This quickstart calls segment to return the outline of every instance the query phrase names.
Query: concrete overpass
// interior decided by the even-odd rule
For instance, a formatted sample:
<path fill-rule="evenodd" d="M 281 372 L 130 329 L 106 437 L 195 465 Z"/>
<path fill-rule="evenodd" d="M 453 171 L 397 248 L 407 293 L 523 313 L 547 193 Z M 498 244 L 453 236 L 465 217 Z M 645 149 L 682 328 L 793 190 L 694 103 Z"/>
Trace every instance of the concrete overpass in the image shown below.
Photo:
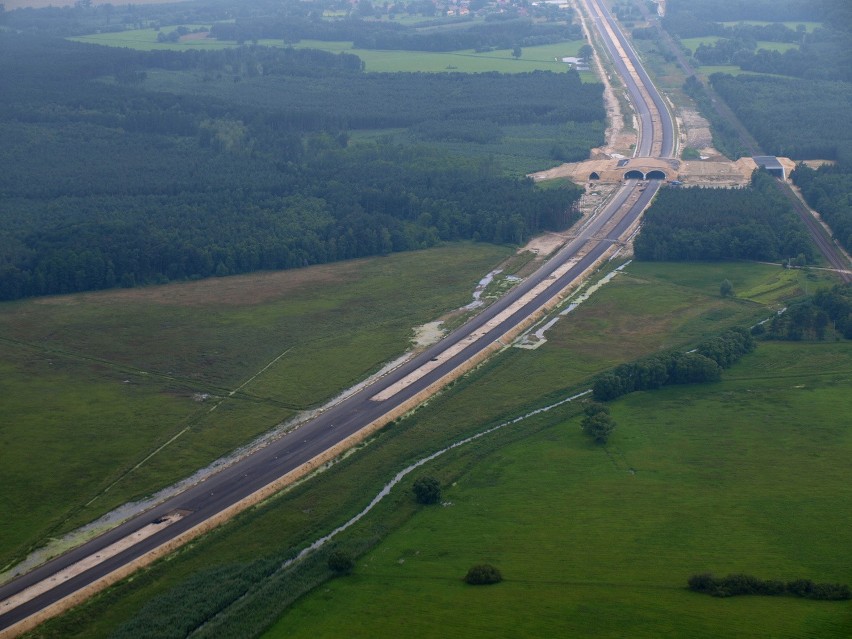
<path fill-rule="evenodd" d="M 595 182 L 615 184 L 631 179 L 642 180 L 654 179 L 670 181 L 680 181 L 689 186 L 715 186 L 726 187 L 747 185 L 750 181 L 752 173 L 758 166 L 753 158 L 741 158 L 736 161 L 682 160 L 671 158 L 654 158 L 648 157 L 620 158 L 619 157 L 564 164 L 549 170 L 535 173 L 530 176 L 536 181 L 558 178 L 567 178 L 578 184 L 595 183 Z M 787 158 L 776 158 L 786 171 L 787 176 L 796 164 Z"/>

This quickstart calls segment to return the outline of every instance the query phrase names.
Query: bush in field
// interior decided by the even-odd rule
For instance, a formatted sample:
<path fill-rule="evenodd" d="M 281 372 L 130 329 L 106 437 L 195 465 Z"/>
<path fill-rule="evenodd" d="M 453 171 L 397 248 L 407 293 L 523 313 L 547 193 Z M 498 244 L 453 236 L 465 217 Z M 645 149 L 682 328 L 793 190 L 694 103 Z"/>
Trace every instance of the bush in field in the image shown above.
<path fill-rule="evenodd" d="M 486 585 L 498 583 L 502 580 L 502 576 L 499 570 L 495 567 L 489 564 L 480 564 L 470 568 L 464 579 L 465 582 L 472 585 Z"/>
<path fill-rule="evenodd" d="M 593 402 L 584 408 L 585 416 L 581 424 L 583 431 L 588 435 L 593 438 L 596 443 L 601 444 L 605 444 L 616 426 L 615 422 L 612 418 L 608 407 L 599 403 Z"/>
<path fill-rule="evenodd" d="M 350 554 L 344 551 L 338 550 L 331 553 L 328 558 L 327 563 L 328 567 L 337 575 L 348 575 L 353 571 L 355 564 L 354 560 Z"/>
<path fill-rule="evenodd" d="M 742 595 L 753 595 L 776 596 L 787 595 L 818 600 L 849 600 L 852 596 L 849 588 L 846 584 L 816 583 L 808 579 L 799 579 L 785 583 L 778 580 L 763 580 L 747 574 L 732 574 L 722 578 L 717 578 L 708 573 L 694 575 L 688 579 L 688 586 L 690 590 L 718 597 L 728 597 Z"/>
<path fill-rule="evenodd" d="M 416 479 L 412 487 L 417 502 L 421 504 L 434 504 L 439 502 L 441 498 L 441 491 L 440 482 L 434 477 L 427 476 Z"/>

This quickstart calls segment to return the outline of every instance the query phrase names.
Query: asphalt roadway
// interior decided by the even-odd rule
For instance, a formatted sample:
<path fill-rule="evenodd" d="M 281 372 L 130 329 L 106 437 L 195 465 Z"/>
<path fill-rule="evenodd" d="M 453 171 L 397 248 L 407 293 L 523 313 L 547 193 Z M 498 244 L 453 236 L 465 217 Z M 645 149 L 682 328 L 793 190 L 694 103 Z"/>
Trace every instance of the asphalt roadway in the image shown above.
<path fill-rule="evenodd" d="M 582 0 L 599 33 L 619 75 L 629 92 L 633 106 L 639 120 L 639 129 L 640 135 L 634 157 L 650 157 L 655 141 L 659 141 L 660 147 L 659 157 L 672 157 L 674 149 L 674 123 L 662 97 L 656 88 L 639 60 L 638 56 L 620 29 L 609 10 L 598 0 Z M 638 76 L 638 80 L 651 98 L 651 104 L 648 104 L 637 83 L 637 79 L 631 75 L 625 62 L 620 56 L 615 43 L 609 37 L 609 33 L 603 26 L 608 26 L 632 64 Z M 655 112 L 660 126 L 655 127 Z"/>
<path fill-rule="evenodd" d="M 57 585 L 0 615 L 0 632 L 129 563 L 224 510 L 322 453 L 398 407 L 493 344 L 547 304 L 578 278 L 623 236 L 641 214 L 661 185 L 655 181 L 648 183 L 632 204 L 625 203 L 640 183 L 628 180 L 604 209 L 586 223 L 577 236 L 536 272 L 498 301 L 438 343 L 375 382 L 348 397 L 315 418 L 209 478 L 109 531 L 0 587 L 0 603 L 33 585 L 49 579 L 63 569 L 93 555 L 171 512 L 183 511 L 183 518 L 98 564 L 67 579 L 60 579 Z M 545 289 L 485 334 L 450 356 L 447 351 L 458 344 L 549 278 L 554 280 Z M 436 357 L 440 363 L 426 374 L 384 401 L 370 399 L 425 364 L 434 362 Z M 664 104 L 659 113 L 663 131 L 663 150 L 670 155 L 673 126 Z M 659 105 L 646 105 L 633 79 L 628 76 L 625 80 L 638 109 L 648 113 Z M 576 263 L 558 277 L 553 272 L 575 258 Z M 662 100 L 650 83 L 645 88 L 655 101 Z M 618 220 L 602 238 L 599 233 L 612 220 Z M 660 133 L 651 125 L 652 135 L 642 138 L 649 140 Z M 642 67 L 636 58 L 633 63 L 638 71 Z M 623 48 L 630 56 L 633 49 Z"/>

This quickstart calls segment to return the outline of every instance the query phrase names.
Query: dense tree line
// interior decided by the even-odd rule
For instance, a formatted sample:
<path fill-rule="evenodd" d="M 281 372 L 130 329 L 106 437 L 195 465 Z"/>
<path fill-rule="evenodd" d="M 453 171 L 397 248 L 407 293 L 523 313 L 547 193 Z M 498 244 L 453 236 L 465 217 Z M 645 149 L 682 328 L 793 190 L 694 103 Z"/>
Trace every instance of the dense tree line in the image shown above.
<path fill-rule="evenodd" d="M 0 61 L 0 75 L 10 89 L 0 99 L 0 109 L 16 120 L 85 119 L 122 126 L 124 118 L 134 110 L 153 113 L 149 120 L 166 122 L 176 112 L 197 119 L 227 117 L 279 131 L 338 131 L 344 129 L 407 127 L 426 121 L 464 121 L 472 128 L 484 120 L 499 124 L 588 122 L 604 120 L 600 84 L 584 84 L 576 72 L 504 74 L 361 73 L 361 59 L 348 54 L 330 54 L 322 51 L 248 47 L 221 51 L 139 52 L 8 34 L 0 35 L 9 51 Z M 149 83 L 138 74 L 155 69 L 194 73 L 193 77 L 181 76 L 169 85 L 169 92 L 146 90 Z M 108 76 L 129 80 L 125 91 L 100 83 L 84 82 Z M 268 130 L 258 137 L 268 139 Z"/>
<path fill-rule="evenodd" d="M 569 40 L 582 39 L 583 35 L 579 25 L 550 23 L 540 24 L 524 19 L 470 26 L 466 29 L 457 29 L 423 33 L 412 29 L 395 31 L 374 31 L 370 33 L 361 32 L 353 41 L 357 48 L 374 49 L 430 51 L 452 51 L 468 49 L 483 50 L 492 48 L 505 49 L 517 46 L 533 46 L 554 43 Z"/>
<path fill-rule="evenodd" d="M 539 190 L 530 182 L 501 177 L 486 161 L 461 160 L 414 147 L 357 146 L 345 149 L 324 149 L 297 166 L 280 170 L 281 184 L 266 187 L 257 181 L 214 186 L 204 181 L 196 190 L 154 195 L 84 195 L 53 198 L 11 198 L 5 201 L 0 237 L 5 259 L 0 266 L 0 299 L 68 292 L 253 271 L 286 268 L 432 246 L 439 241 L 469 239 L 496 242 L 522 242 L 535 232 L 563 229 L 578 217 L 571 209 L 578 196 L 578 189 Z M 237 157 L 223 168 L 242 165 Z"/>
<path fill-rule="evenodd" d="M 349 131 L 358 128 L 409 127 L 424 140 L 478 137 L 484 144 L 500 134 L 499 125 L 601 120 L 600 87 L 581 84 L 578 74 L 364 74 L 358 58 L 308 51 L 255 47 L 213 52 L 134 52 L 8 32 L 1 34 L 0 147 L 0 299 L 291 267 L 431 246 L 440 241 L 471 240 L 515 243 L 545 229 L 563 229 L 576 218 L 577 189 L 541 190 L 528 181 L 506 178 L 488 158 L 455 157 L 426 147 L 350 143 Z M 150 90 L 147 74 L 194 73 L 214 88 L 211 96 L 190 88 L 183 93 Z M 244 79 L 239 91 L 228 90 L 232 76 Z M 181 77 L 177 90 L 191 86 Z"/>
<path fill-rule="evenodd" d="M 754 349 L 754 340 L 749 332 L 741 328 L 734 328 L 718 336 L 704 341 L 693 351 L 687 353 L 679 352 L 671 352 L 657 355 L 635 362 L 623 364 L 597 378 L 593 387 L 593 397 L 599 401 L 608 401 L 635 391 L 656 389 L 666 385 L 719 381 L 722 370 L 736 363 L 741 357 Z"/>
<path fill-rule="evenodd" d="M 837 165 L 824 165 L 815 170 L 802 164 L 792 173 L 793 182 L 801 189 L 803 195 L 810 206 L 818 211 L 832 230 L 835 238 L 848 250 L 852 251 L 852 189 L 852 150 L 847 147 L 843 156 L 845 161 Z"/>
<path fill-rule="evenodd" d="M 792 305 L 783 313 L 774 317 L 770 322 L 755 328 L 752 333 L 763 334 L 769 339 L 788 340 L 796 341 L 810 339 L 823 340 L 831 328 L 847 339 L 852 339 L 852 285 L 837 285 L 831 289 L 820 290 L 813 296 L 802 302 Z"/>
<path fill-rule="evenodd" d="M 8 12 L 5 16 L 6 25 L 16 30 L 66 36 L 144 28 L 157 28 L 162 25 L 195 24 L 210 24 L 214 22 L 274 16 L 278 19 L 289 17 L 300 19 L 321 16 L 324 9 L 334 7 L 336 0 L 313 0 L 309 3 L 298 0 L 206 0 L 202 2 L 187 2 L 143 4 L 131 3 L 92 3 L 80 2 L 70 3 L 66 6 L 51 6 L 39 9 L 23 8 Z"/>
<path fill-rule="evenodd" d="M 393 22 L 364 21 L 355 18 L 331 21 L 288 16 L 281 18 L 263 16 L 213 24 L 210 35 L 219 40 L 247 42 L 263 39 L 281 39 L 287 42 L 297 42 L 304 39 L 331 41 L 352 41 L 357 48 L 370 49 L 430 51 L 451 51 L 467 49 L 510 48 L 517 45 L 530 46 L 583 38 L 580 26 L 569 23 L 540 23 L 524 18 L 466 24 L 462 22 L 452 29 L 427 29 L 422 25 L 408 26 Z"/>
<path fill-rule="evenodd" d="M 739 189 L 670 188 L 662 190 L 645 215 L 641 231 L 635 242 L 634 248 L 637 259 L 653 261 L 686 261 L 738 259 L 765 260 L 776 260 L 803 255 L 805 260 L 812 261 L 814 252 L 806 230 L 788 202 L 773 184 L 773 178 L 763 170 L 754 174 L 751 187 Z"/>
<path fill-rule="evenodd" d="M 697 37 L 723 34 L 721 22 L 746 21 L 820 21 L 827 15 L 828 10 L 825 5 L 841 4 L 844 0 L 826 0 L 815 2 L 803 2 L 799 0 L 668 0 L 663 25 L 667 30 L 683 38 Z"/>
<path fill-rule="evenodd" d="M 746 595 L 782 596 L 786 595 L 810 599 L 835 601 L 852 599 L 852 593 L 848 585 L 836 583 L 816 583 L 808 579 L 799 579 L 786 582 L 778 580 L 763 580 L 747 574 L 731 574 L 725 577 L 718 578 L 708 573 L 694 575 L 688 579 L 688 586 L 690 590 L 718 597 L 726 597 Z"/>
<path fill-rule="evenodd" d="M 852 138 L 852 114 L 846 106 L 852 102 L 852 83 L 795 79 L 763 76 L 714 74 L 711 79 L 714 89 L 721 95 L 767 153 L 798 159 L 843 159 Z"/>
<path fill-rule="evenodd" d="M 823 0 L 819 2 L 744 2 L 740 0 L 728 0 L 718 3 L 713 0 L 676 0 L 670 4 L 662 24 L 671 33 L 681 38 L 720 36 L 720 40 L 713 44 L 702 44 L 693 52 L 700 65 L 736 65 L 745 70 L 804 78 L 852 81 L 852 9 L 846 0 Z M 759 49 L 757 43 L 761 40 L 775 42 L 795 43 L 800 46 L 783 52 Z M 791 29 L 780 21 L 823 21 L 823 26 L 808 33 L 803 24 Z M 721 23 L 738 20 L 775 21 L 765 25 L 736 24 L 727 26 Z"/>
<path fill-rule="evenodd" d="M 723 38 L 712 44 L 701 44 L 694 52 L 695 59 L 702 65 L 734 65 L 748 71 L 813 79 L 852 81 L 852 70 L 850 70 L 852 38 L 850 34 L 835 30 L 819 29 L 810 34 L 798 33 L 779 25 L 777 30 L 769 28 L 775 25 L 764 27 L 737 27 L 726 29 L 726 35 L 733 31 L 733 36 Z M 779 38 L 781 42 L 801 42 L 800 46 L 782 52 L 758 47 L 757 39 Z"/>

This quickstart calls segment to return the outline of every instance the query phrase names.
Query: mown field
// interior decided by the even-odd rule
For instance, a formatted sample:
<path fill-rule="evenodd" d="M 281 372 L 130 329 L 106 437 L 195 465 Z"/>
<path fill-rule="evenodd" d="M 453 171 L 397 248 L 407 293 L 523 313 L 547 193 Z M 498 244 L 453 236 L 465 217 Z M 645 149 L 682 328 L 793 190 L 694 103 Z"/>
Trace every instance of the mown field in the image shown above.
<path fill-rule="evenodd" d="M 511 253 L 510 249 L 488 245 L 457 245 L 431 250 L 275 273 L 265 273 L 137 289 L 45 298 L 0 305 L 0 390 L 3 406 L 0 510 L 7 514 L 0 523 L 0 566 L 6 564 L 46 538 L 92 520 L 110 508 L 174 482 L 305 409 L 315 407 L 406 350 L 414 327 L 468 302 L 478 279 Z"/>
<path fill-rule="evenodd" d="M 256 43 L 262 46 L 306 48 L 318 49 L 334 53 L 350 53 L 358 56 L 364 61 L 366 70 L 370 72 L 439 72 L 452 71 L 472 73 L 494 72 L 517 73 L 540 70 L 561 71 L 568 67 L 558 59 L 576 56 L 584 41 L 569 41 L 564 43 L 524 47 L 520 59 L 513 58 L 511 49 L 503 49 L 489 52 L 478 52 L 471 50 L 440 52 L 358 49 L 353 47 L 353 42 L 334 42 L 315 40 L 302 40 L 294 45 L 286 44 L 281 40 L 261 40 Z M 176 43 L 157 42 L 158 31 L 151 29 L 139 29 L 120 32 L 95 34 L 71 38 L 75 41 L 141 50 L 218 50 L 241 46 L 235 41 L 222 41 L 204 38 L 185 38 Z M 593 72 L 583 72 L 580 76 L 587 82 L 597 82 Z M 201 25 L 183 25 L 191 29 L 197 28 Z M 164 27 L 165 33 L 175 27 Z"/>
<path fill-rule="evenodd" d="M 617 363 L 665 348 L 689 344 L 732 325 L 747 325 L 768 316 L 785 299 L 799 294 L 806 281 L 816 285 L 802 272 L 744 263 L 740 264 L 635 264 L 553 328 L 547 335 L 549 341 L 536 351 L 512 349 L 477 370 L 406 419 L 380 433 L 361 453 L 353 454 L 318 477 L 256 509 L 123 584 L 99 596 L 77 610 L 41 628 L 33 637 L 106 637 L 131 619 L 135 623 L 117 636 L 170 636 L 161 629 L 174 625 L 169 619 L 184 619 L 191 625 L 206 622 L 197 599 L 199 583 L 213 581 L 218 569 L 241 570 L 245 563 L 259 558 L 282 556 L 327 532 L 365 506 L 387 480 L 413 460 L 472 433 L 567 396 L 586 387 L 590 376 Z M 261 581 L 249 587 L 250 595 L 242 598 L 242 587 L 233 617 L 227 606 L 216 623 L 233 623 L 230 635 L 216 625 L 207 624 L 201 636 L 249 636 L 272 622 L 290 599 L 326 575 L 315 563 L 303 573 Z M 455 481 L 465 486 L 466 472 L 492 453 L 509 460 L 500 447 L 566 419 L 578 409 L 568 406 L 482 440 L 430 468 L 449 486 Z M 340 540 L 360 553 L 397 528 L 417 511 L 403 483 L 374 513 Z M 742 297 L 735 300 L 719 297 L 719 281 L 728 277 Z M 595 451 L 579 438 L 572 446 L 596 459 Z M 456 574 L 449 579 L 433 579 L 437 587 L 456 587 Z M 561 439 L 576 436 L 576 423 L 565 426 Z M 522 587 L 529 593 L 537 592 L 542 584 L 533 580 Z M 216 595 L 228 600 L 228 583 Z M 424 602 L 439 602 L 444 595 L 431 595 Z"/>
<path fill-rule="evenodd" d="M 264 637 L 388 636 L 403 628 L 413 637 L 442 637 L 450 627 L 456 636 L 711 637 L 847 637 L 852 630 L 850 602 L 824 602 L 758 597 L 716 599 L 685 590 L 687 577 L 708 570 L 720 575 L 739 572 L 790 580 L 800 577 L 848 583 L 852 574 L 852 494 L 847 477 L 852 444 L 848 416 L 852 410 L 852 344 L 765 343 L 725 375 L 721 383 L 637 394 L 612 404 L 618 429 L 605 448 L 590 444 L 579 429 L 579 419 L 560 421 L 528 438 L 495 451 L 443 489 L 444 506 L 425 508 L 358 562 L 354 575 L 331 581 L 295 605 Z M 461 582 L 469 566 L 489 562 L 501 569 L 505 582 L 477 589 Z"/>
<path fill-rule="evenodd" d="M 802 22 L 790 21 L 780 22 L 789 29 L 796 30 L 799 25 L 804 25 L 806 33 L 812 33 L 815 29 L 823 27 L 823 23 L 819 22 L 810 22 L 806 21 Z M 743 21 L 734 21 L 722 22 L 720 23 L 728 27 L 740 25 L 765 26 L 777 23 L 769 21 L 745 20 Z"/>
<path fill-rule="evenodd" d="M 702 44 L 710 46 L 722 39 L 720 36 L 707 36 L 701 37 L 681 39 L 681 43 L 687 48 L 694 53 L 697 48 Z M 761 40 L 757 42 L 757 50 L 763 49 L 769 51 L 777 51 L 782 53 L 791 49 L 797 49 L 798 45 L 794 43 L 766 41 Z"/>

